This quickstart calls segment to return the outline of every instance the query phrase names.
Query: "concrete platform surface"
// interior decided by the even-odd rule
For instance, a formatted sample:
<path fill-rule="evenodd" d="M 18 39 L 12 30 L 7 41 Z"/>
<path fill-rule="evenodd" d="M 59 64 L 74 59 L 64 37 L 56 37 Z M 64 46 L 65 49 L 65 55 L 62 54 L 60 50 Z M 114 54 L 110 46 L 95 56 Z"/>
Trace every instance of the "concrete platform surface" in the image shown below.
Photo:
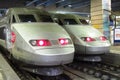
<path fill-rule="evenodd" d="M 0 52 L 0 80 L 20 80 L 20 79 L 11 67 L 6 61 Z"/>
<path fill-rule="evenodd" d="M 116 46 L 111 46 L 110 49 L 110 53 L 106 54 L 102 56 L 102 61 L 103 63 L 107 63 L 120 67 L 120 46 L 118 45 Z"/>
<path fill-rule="evenodd" d="M 115 46 L 111 46 L 110 48 L 110 52 L 113 53 L 120 54 L 120 45 L 118 46 L 119 45 Z"/>

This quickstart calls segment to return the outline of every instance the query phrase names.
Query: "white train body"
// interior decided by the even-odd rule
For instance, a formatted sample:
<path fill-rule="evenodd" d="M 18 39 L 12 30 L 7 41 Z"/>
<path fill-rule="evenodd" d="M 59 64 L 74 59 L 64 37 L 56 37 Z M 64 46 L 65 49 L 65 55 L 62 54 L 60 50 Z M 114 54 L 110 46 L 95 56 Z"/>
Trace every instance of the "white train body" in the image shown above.
<path fill-rule="evenodd" d="M 89 26 L 81 25 L 66 25 L 66 30 L 70 32 L 68 33 L 71 33 L 72 37 L 73 35 L 72 39 L 75 45 L 76 52 L 80 54 L 99 54 L 108 53 L 109 51 L 110 44 L 108 40 L 103 40 L 105 39 L 101 40 L 100 38 L 104 38 L 106 39 L 103 34 L 102 35 L 99 31 L 92 27 L 88 25 Z M 73 36 L 74 35 L 76 36 Z M 95 40 L 92 40 L 93 39 Z"/>
<path fill-rule="evenodd" d="M 51 17 L 53 17 L 55 21 L 63 27 L 70 35 L 73 41 L 75 46 L 75 50 L 76 54 L 85 55 L 97 55 L 101 54 L 108 53 L 110 49 L 110 43 L 109 41 L 101 32 L 94 28 L 86 22 L 85 18 L 77 15 L 69 14 L 55 14 Z"/>
<path fill-rule="evenodd" d="M 71 39 L 66 31 L 57 24 L 52 22 L 52 18 L 51 20 L 50 17 L 48 13 L 42 10 L 34 8 L 13 8 L 9 9 L 6 15 L 2 20 L 1 18 L 0 27 L 0 45 L 8 50 L 13 57 L 15 59 L 19 61 L 23 62 L 27 64 L 41 66 L 52 66 L 65 64 L 70 63 L 73 61 L 74 53 L 74 46 Z"/>

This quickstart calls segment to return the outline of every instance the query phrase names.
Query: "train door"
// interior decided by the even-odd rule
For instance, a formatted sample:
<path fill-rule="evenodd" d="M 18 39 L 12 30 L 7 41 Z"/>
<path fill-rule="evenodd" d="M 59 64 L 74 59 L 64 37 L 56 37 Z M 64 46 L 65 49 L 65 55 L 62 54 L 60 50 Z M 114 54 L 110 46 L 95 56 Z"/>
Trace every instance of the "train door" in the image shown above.
<path fill-rule="evenodd" d="M 15 18 L 14 15 L 12 15 L 8 17 L 8 25 L 5 30 L 6 36 L 6 48 L 9 49 L 13 48 L 13 45 L 11 39 L 12 41 L 12 33 L 11 28 L 11 24 L 15 22 Z"/>
<path fill-rule="evenodd" d="M 11 48 L 10 35 L 10 26 L 9 28 L 10 24 L 10 20 L 11 22 L 10 18 L 11 20 L 10 16 L 10 14 L 7 19 L 8 19 L 7 25 L 8 24 L 5 29 L 4 32 L 5 32 L 5 36 L 6 48 L 9 49 Z"/>

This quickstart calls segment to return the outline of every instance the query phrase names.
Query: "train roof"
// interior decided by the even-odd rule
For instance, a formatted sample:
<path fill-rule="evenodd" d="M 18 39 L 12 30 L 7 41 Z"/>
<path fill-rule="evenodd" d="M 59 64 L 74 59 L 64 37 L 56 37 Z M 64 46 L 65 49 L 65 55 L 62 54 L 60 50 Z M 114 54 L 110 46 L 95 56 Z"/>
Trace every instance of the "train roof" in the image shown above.
<path fill-rule="evenodd" d="M 79 15 L 73 14 L 56 14 L 58 13 L 54 14 L 56 17 L 61 18 L 76 18 L 85 19 L 87 18 Z"/>
<path fill-rule="evenodd" d="M 90 24 L 86 21 L 90 19 L 87 17 L 82 16 L 75 14 L 63 14 L 53 13 L 52 16 L 55 21 L 58 20 L 54 18 L 58 18 L 59 21 L 65 22 L 65 18 L 67 21 L 76 22 L 76 24 L 81 24 L 88 25 Z M 71 24 L 73 24 L 72 22 Z M 75 23 L 74 22 L 74 24 L 75 24 Z"/>
<path fill-rule="evenodd" d="M 8 13 L 9 15 L 9 12 L 13 14 L 28 13 L 31 13 L 38 12 L 42 14 L 47 14 L 48 12 L 42 9 L 34 8 L 36 7 L 30 8 L 32 7 L 27 7 L 21 8 L 23 7 L 19 8 L 15 7 L 16 8 L 9 8 L 6 14 Z"/>
<path fill-rule="evenodd" d="M 22 15 L 27 14 L 36 14 L 40 15 L 38 14 L 42 15 L 46 15 L 50 16 L 50 14 L 46 11 L 42 9 L 34 7 L 13 7 L 15 8 L 10 8 L 6 11 L 5 15 L 0 18 L 0 22 L 2 22 L 2 23 L 7 21 L 8 17 L 8 15 L 12 15 L 11 14 L 13 15 L 18 14 L 16 15 L 20 14 L 24 14 Z"/>

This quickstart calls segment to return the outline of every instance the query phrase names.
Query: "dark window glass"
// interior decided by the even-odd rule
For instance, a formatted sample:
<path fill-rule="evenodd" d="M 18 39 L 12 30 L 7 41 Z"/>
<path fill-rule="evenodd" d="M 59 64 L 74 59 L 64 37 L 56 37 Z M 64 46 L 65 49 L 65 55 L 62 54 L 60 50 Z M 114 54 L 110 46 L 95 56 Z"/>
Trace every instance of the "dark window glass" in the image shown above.
<path fill-rule="evenodd" d="M 39 15 L 40 21 L 43 22 L 53 22 L 52 18 L 50 16 L 46 15 Z"/>
<path fill-rule="evenodd" d="M 82 19 L 79 19 L 82 24 L 88 24 L 86 20 Z"/>
<path fill-rule="evenodd" d="M 120 26 L 120 22 L 116 21 L 116 26 Z M 115 23 L 114 24 L 115 26 Z"/>
<path fill-rule="evenodd" d="M 35 15 L 18 15 L 20 20 L 20 22 L 36 22 L 36 20 L 34 16 Z"/>
<path fill-rule="evenodd" d="M 14 16 L 13 15 L 12 22 L 13 23 L 17 22 L 16 21 Z"/>
<path fill-rule="evenodd" d="M 73 19 L 64 19 L 64 24 L 79 24 Z"/>

